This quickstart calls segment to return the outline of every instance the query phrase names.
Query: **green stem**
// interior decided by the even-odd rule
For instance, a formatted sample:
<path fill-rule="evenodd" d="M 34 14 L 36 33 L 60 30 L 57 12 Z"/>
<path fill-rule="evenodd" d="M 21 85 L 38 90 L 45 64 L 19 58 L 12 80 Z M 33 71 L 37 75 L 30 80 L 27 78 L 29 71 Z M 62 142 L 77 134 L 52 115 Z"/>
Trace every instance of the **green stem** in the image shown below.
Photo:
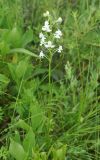
<path fill-rule="evenodd" d="M 49 87 L 51 83 L 51 58 L 49 61 Z"/>
<path fill-rule="evenodd" d="M 51 69 L 52 57 L 51 53 L 50 52 L 49 65 L 49 69 L 48 73 L 49 71 L 48 75 L 49 77 L 48 76 L 49 80 L 49 88 L 50 98 L 51 96 Z"/>

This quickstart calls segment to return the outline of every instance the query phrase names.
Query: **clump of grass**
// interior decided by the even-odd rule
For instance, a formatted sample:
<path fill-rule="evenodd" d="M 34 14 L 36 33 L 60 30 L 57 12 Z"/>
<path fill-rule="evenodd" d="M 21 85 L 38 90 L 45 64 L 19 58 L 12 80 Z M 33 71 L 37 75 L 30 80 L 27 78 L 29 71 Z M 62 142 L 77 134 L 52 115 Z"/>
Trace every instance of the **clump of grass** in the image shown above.
<path fill-rule="evenodd" d="M 99 138 L 100 128 L 100 115 L 99 102 L 100 98 L 99 93 L 100 69 L 100 60 L 99 49 L 100 45 L 99 26 L 99 22 L 100 18 L 98 1 L 69 1 L 57 0 L 59 1 L 52 0 L 48 2 L 44 0 L 42 1 L 30 0 L 32 1 L 25 0 L 21 1 L 17 0 L 9 1 L 4 1 L 0 0 L 0 13 L 1 17 L 0 24 L 0 121 L 1 125 L 0 134 L 1 137 L 0 142 L 1 146 L 0 153 L 0 157 L 4 160 L 25 160 L 23 159 L 30 160 L 66 160 L 70 159 L 73 160 L 99 160 L 100 154 L 100 142 Z M 42 53 L 40 51 L 40 40 L 43 42 L 39 36 L 43 23 L 43 13 L 47 11 L 48 10 L 53 17 L 44 17 L 52 26 L 56 18 L 61 16 L 62 20 L 60 27 L 63 34 L 60 42 L 54 40 L 51 46 L 56 44 L 63 45 L 63 50 L 61 54 L 57 53 L 61 48 L 56 47 L 56 54 L 53 47 L 47 49 L 48 43 L 43 44 Z M 45 36 L 49 42 L 53 40 L 55 34 L 46 33 Z M 53 25 L 52 31 L 55 33 L 56 29 Z M 29 5 L 27 8 L 27 2 Z"/>

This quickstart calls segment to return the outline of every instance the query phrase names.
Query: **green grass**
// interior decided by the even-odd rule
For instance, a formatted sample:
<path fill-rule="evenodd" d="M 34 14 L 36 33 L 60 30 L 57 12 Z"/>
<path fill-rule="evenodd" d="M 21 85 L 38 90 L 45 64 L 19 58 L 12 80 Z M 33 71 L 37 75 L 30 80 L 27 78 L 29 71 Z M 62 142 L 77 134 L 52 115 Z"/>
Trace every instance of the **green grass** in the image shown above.
<path fill-rule="evenodd" d="M 99 137 L 100 129 L 100 59 L 100 5 L 98 0 L 80 0 L 75 1 L 57 0 L 20 0 L 1 0 L 0 3 L 0 127 L 0 159 L 3 160 L 100 160 L 100 141 Z M 60 42 L 63 47 L 63 52 L 59 54 L 57 53 L 53 55 L 53 52 L 49 52 L 47 55 L 48 60 L 44 58 L 40 60 L 38 55 L 40 51 L 39 40 L 39 34 L 44 23 L 43 13 L 48 10 L 52 16 L 52 22 L 59 17 L 62 17 L 63 21 L 60 28 L 61 28 L 63 35 L 62 39 Z"/>

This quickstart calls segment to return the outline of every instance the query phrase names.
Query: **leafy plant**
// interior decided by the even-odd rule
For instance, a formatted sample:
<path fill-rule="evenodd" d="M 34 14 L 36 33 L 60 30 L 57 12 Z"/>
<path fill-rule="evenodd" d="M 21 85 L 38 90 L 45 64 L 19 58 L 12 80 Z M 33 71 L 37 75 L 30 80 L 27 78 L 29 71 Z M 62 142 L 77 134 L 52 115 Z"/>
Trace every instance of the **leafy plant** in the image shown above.
<path fill-rule="evenodd" d="M 99 138 L 100 128 L 100 110 L 99 106 L 100 96 L 99 97 L 100 89 L 100 65 L 99 44 L 100 40 L 99 31 L 100 12 L 98 0 L 91 1 L 89 0 L 79 1 L 49 0 L 51 1 L 41 0 L 21 0 L 1 0 L 0 3 L 0 126 L 1 124 L 0 133 L 0 159 L 5 160 L 66 160 L 99 160 L 100 154 L 100 142 Z"/>

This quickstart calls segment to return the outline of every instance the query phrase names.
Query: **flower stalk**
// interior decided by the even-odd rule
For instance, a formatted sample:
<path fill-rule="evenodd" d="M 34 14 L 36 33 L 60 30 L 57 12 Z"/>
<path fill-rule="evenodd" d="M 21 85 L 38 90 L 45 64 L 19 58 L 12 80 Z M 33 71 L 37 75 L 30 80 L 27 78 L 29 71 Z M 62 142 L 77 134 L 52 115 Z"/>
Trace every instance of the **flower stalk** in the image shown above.
<path fill-rule="evenodd" d="M 61 44 L 59 43 L 61 38 L 62 38 L 62 34 L 63 35 L 61 30 L 59 28 L 60 26 L 58 25 L 62 23 L 62 18 L 60 17 L 53 22 L 52 16 L 49 13 L 49 11 L 45 11 L 47 12 L 42 15 L 46 18 L 46 19 L 43 26 L 42 25 L 41 31 L 39 35 L 40 41 L 40 46 L 42 50 L 41 50 L 39 55 L 40 59 L 43 59 L 44 57 L 47 58 L 48 62 L 49 62 L 48 67 L 48 75 L 49 91 L 51 95 L 51 71 L 52 73 L 51 68 L 52 60 L 53 56 L 55 53 L 59 53 L 60 54 L 62 52 L 63 48 Z"/>
<path fill-rule="evenodd" d="M 49 63 L 49 86 L 50 88 L 51 80 L 51 66 L 52 58 L 50 56 Z"/>

